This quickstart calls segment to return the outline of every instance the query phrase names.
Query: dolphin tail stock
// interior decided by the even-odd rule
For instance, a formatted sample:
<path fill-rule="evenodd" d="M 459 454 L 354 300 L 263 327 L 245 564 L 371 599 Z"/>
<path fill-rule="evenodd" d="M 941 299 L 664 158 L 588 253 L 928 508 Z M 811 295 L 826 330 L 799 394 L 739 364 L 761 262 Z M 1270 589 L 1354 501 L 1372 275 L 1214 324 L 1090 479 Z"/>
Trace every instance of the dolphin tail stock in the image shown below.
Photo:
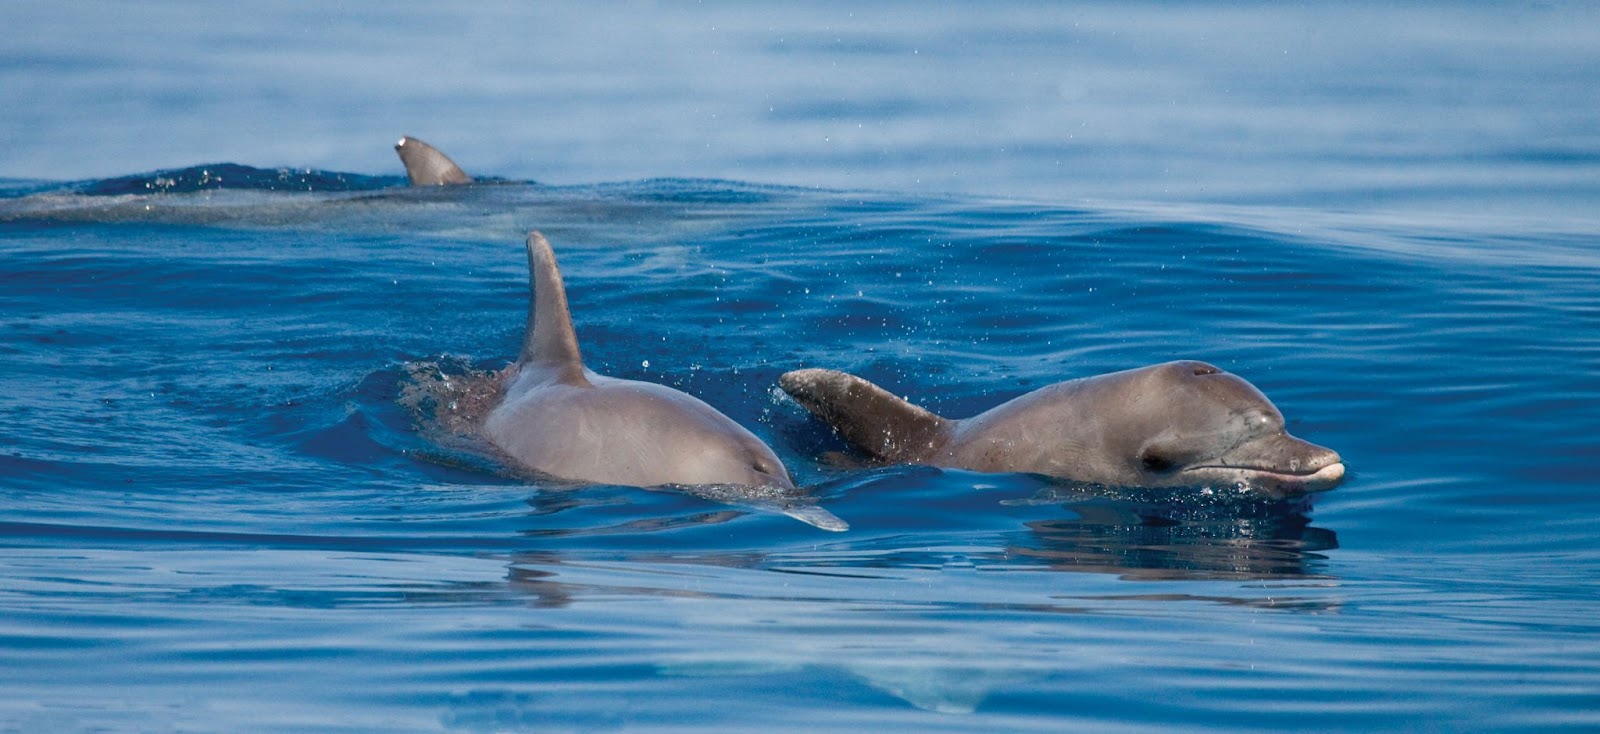
<path fill-rule="evenodd" d="M 779 379 L 782 389 L 815 416 L 832 427 L 848 442 L 879 460 L 891 462 L 918 462 L 936 453 L 950 439 L 953 422 L 899 398 L 871 382 L 847 373 L 823 369 L 803 369 L 783 374 Z"/>
<path fill-rule="evenodd" d="M 450 158 L 432 146 L 421 140 L 404 135 L 394 147 L 405 167 L 411 186 L 429 186 L 472 183 L 473 179 L 462 171 Z"/>
<path fill-rule="evenodd" d="M 530 231 L 526 241 L 529 264 L 531 294 L 524 341 L 518 361 L 519 365 L 531 365 L 555 371 L 561 381 L 576 384 L 587 384 L 580 352 L 574 329 L 561 275 L 551 245 L 539 231 Z"/>

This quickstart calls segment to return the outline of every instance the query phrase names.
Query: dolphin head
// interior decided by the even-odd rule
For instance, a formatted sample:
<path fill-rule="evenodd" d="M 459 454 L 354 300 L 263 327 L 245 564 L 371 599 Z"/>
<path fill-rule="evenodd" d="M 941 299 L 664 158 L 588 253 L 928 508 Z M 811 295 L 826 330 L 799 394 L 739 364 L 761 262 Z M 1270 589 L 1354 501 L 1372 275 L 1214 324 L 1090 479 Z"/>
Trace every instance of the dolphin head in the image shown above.
<path fill-rule="evenodd" d="M 1152 487 L 1205 486 L 1235 486 L 1281 497 L 1333 488 L 1343 477 L 1345 468 L 1336 452 L 1289 435 L 1280 411 L 1251 383 L 1203 362 L 1186 361 L 1168 363 L 1132 371 L 1122 396 L 1117 425 L 1106 426 L 1105 438 L 1114 443 L 1112 454 L 1121 462 L 1122 484 Z"/>
<path fill-rule="evenodd" d="M 796 487 L 785 467 L 773 451 L 763 442 L 751 436 L 737 442 L 723 442 L 710 447 L 694 459 L 695 468 L 685 470 L 700 480 L 683 484 L 717 484 L 773 488 L 791 490 Z"/>
<path fill-rule="evenodd" d="M 729 485 L 794 489 L 794 484 L 782 461 L 764 441 L 702 400 L 665 385 L 598 375 L 582 368 L 519 362 L 502 374 L 506 385 L 501 402 L 487 417 L 482 428 L 489 441 L 517 463 L 547 475 L 577 481 L 645 487 L 672 485 Z"/>
<path fill-rule="evenodd" d="M 795 485 L 781 460 L 769 445 L 729 417 L 695 397 L 662 385 L 609 378 L 596 378 L 604 394 L 599 408 L 623 424 L 612 428 L 607 444 L 616 448 L 604 451 L 602 462 L 614 471 L 630 464 L 638 475 L 624 482 L 641 486 L 656 484 L 696 485 L 733 485 L 756 488 L 794 489 Z"/>

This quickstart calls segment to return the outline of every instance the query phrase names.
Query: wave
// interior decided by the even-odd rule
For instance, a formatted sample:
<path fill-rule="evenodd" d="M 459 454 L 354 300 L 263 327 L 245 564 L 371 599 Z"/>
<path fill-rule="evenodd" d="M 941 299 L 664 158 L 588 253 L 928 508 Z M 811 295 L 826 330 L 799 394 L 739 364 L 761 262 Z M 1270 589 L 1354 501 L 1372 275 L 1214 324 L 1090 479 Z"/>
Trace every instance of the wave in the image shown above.
<path fill-rule="evenodd" d="M 158 193 L 183 193 L 218 190 L 324 192 L 372 191 L 406 185 L 406 179 L 401 176 L 377 176 L 303 168 L 260 168 L 232 163 L 215 163 L 74 183 L 67 186 L 67 190 L 90 196 L 110 196 Z"/>

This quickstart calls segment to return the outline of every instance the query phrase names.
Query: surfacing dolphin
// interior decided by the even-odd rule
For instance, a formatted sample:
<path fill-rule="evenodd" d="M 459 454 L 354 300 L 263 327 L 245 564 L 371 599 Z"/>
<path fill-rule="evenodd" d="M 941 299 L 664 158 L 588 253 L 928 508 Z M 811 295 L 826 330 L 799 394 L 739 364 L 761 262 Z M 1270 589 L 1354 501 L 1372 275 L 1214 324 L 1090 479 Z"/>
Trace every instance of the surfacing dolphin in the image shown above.
<path fill-rule="evenodd" d="M 1260 391 L 1243 379 L 1202 362 L 1178 361 L 1059 383 L 1031 392 L 968 419 L 946 419 L 909 403 L 859 377 L 831 370 L 807 369 L 781 375 L 780 386 L 811 413 L 834 428 L 841 437 L 881 462 L 933 465 L 987 472 L 1027 472 L 1110 486 L 1129 487 L 1238 486 L 1276 498 L 1333 488 L 1346 471 L 1337 453 L 1287 434 L 1281 413 Z"/>
<path fill-rule="evenodd" d="M 440 151 L 423 141 L 409 136 L 403 136 L 394 147 L 406 169 L 411 186 L 428 186 L 472 183 L 473 179 L 462 171 L 453 161 Z"/>
<path fill-rule="evenodd" d="M 518 360 L 506 371 L 504 398 L 486 417 L 483 433 L 490 442 L 518 464 L 547 475 L 573 481 L 646 487 L 677 485 L 696 495 L 775 510 L 825 530 L 846 530 L 845 522 L 793 493 L 794 485 L 782 462 L 763 441 L 725 415 L 695 397 L 664 385 L 602 376 L 587 369 L 582 362 L 561 276 L 550 244 L 539 232 L 530 232 L 526 242 L 532 293 L 524 342 Z"/>

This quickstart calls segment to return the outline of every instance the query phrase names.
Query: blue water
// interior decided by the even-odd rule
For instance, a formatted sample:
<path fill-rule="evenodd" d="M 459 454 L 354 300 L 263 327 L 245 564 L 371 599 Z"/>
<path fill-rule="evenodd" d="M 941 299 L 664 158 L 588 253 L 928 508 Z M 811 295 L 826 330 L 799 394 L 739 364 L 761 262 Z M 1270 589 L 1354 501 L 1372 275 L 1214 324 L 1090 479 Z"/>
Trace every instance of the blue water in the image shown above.
<path fill-rule="evenodd" d="M 1600 155 L 1593 7 L 1497 7 L 1019 6 L 979 9 L 631 7 L 625 23 L 576 7 L 439 10 L 395 4 L 344 13 L 293 2 L 237 14 L 179 3 L 66 7 L 19 2 L 0 12 L 15 33 L 0 54 L 0 81 L 22 101 L 0 112 L 0 284 L 0 731 L 353 731 L 834 730 L 1589 731 L 1600 727 L 1600 408 Z M 1178 358 L 1204 359 L 1248 378 L 1276 402 L 1295 434 L 1339 451 L 1352 471 L 1341 487 L 1302 503 L 1171 492 L 1094 491 L 1029 476 L 829 463 L 839 442 L 775 388 L 782 371 L 813 366 L 850 370 L 946 415 L 965 416 L 1047 383 Z M 549 234 L 561 261 L 585 359 L 600 373 L 670 384 L 707 400 L 769 442 L 812 497 L 852 526 L 831 534 L 760 507 L 667 491 L 540 484 L 456 443 L 438 385 L 504 365 L 517 352 L 528 293 L 521 238 L 533 226 Z M 389 147 L 401 133 L 430 139 L 491 185 L 410 190 Z"/>

